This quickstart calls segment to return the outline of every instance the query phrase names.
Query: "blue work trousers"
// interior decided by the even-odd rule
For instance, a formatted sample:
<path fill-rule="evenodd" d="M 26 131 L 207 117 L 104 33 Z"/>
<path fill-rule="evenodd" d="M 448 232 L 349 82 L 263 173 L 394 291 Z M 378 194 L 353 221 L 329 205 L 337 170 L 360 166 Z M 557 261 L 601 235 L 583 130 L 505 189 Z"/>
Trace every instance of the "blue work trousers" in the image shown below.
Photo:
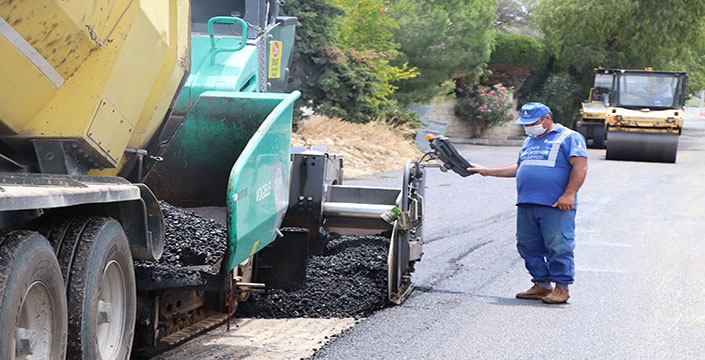
<path fill-rule="evenodd" d="M 531 275 L 533 283 L 548 282 L 553 282 L 561 284 L 572 284 L 575 276 L 574 256 L 575 240 L 575 209 L 566 211 L 547 206 L 530 204 L 520 204 L 517 208 L 517 250 L 525 262 L 525 266 Z"/>

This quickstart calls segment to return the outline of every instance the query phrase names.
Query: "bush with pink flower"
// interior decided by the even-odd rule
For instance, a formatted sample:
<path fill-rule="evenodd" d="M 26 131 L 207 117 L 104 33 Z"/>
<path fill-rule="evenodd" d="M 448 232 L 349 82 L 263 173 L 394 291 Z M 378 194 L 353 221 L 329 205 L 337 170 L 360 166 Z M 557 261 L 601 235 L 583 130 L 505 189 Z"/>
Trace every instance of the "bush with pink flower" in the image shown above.
<path fill-rule="evenodd" d="M 497 84 L 490 87 L 479 86 L 458 88 L 456 92 L 459 100 L 455 108 L 456 115 L 461 119 L 469 122 L 474 134 L 473 137 L 479 137 L 487 129 L 491 127 L 496 126 L 513 119 L 511 112 L 512 106 L 512 88 L 505 87 L 501 84 Z"/>

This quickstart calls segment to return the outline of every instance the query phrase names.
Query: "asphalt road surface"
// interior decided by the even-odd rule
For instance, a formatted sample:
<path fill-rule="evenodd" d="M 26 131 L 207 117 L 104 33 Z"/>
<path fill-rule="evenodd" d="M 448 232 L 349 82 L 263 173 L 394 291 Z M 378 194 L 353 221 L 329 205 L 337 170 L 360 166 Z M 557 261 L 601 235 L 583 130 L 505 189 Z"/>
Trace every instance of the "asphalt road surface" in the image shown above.
<path fill-rule="evenodd" d="M 580 192 L 576 237 L 576 278 L 568 305 L 546 305 L 539 301 L 515 299 L 514 294 L 531 286 L 530 279 L 515 248 L 515 180 L 477 176 L 463 177 L 430 169 L 427 180 L 424 255 L 414 274 L 415 290 L 403 305 L 383 310 L 354 327 L 316 353 L 315 359 L 705 359 L 705 166 L 705 118 L 695 115 L 687 120 L 680 140 L 677 164 L 613 161 L 605 161 L 605 150 L 590 150 L 588 177 Z M 459 145 L 459 149 L 469 161 L 489 166 L 507 165 L 515 161 L 518 147 Z"/>
<path fill-rule="evenodd" d="M 546 305 L 539 301 L 515 299 L 514 295 L 532 285 L 515 247 L 515 180 L 475 176 L 465 178 L 435 169 L 427 169 L 424 256 L 412 278 L 416 288 L 402 305 L 387 308 L 360 322 L 349 319 L 294 319 L 272 320 L 237 319 L 232 332 L 219 328 L 158 358 L 163 359 L 298 359 L 313 355 L 314 359 L 662 359 L 705 359 L 705 158 L 705 117 L 694 111 L 686 122 L 675 164 L 616 161 L 605 161 L 605 150 L 589 150 L 589 174 L 579 194 L 576 237 L 576 279 L 568 305 Z M 467 160 L 487 166 L 504 166 L 515 161 L 519 146 L 457 145 Z M 399 171 L 346 183 L 398 187 L 401 183 Z"/>

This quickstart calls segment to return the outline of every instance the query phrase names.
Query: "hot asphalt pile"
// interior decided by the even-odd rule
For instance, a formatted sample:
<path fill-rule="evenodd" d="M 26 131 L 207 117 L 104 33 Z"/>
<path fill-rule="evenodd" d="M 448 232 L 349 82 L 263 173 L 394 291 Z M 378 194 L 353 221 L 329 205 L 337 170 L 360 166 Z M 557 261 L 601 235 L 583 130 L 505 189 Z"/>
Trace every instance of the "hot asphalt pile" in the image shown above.
<path fill-rule="evenodd" d="M 157 261 L 135 260 L 135 271 L 138 285 L 151 281 L 179 285 L 197 285 L 203 283 L 201 271 L 214 272 L 207 268 L 195 269 L 182 269 L 185 267 L 206 265 L 213 266 L 224 255 L 227 242 L 227 229 L 221 224 L 212 219 L 206 219 L 190 211 L 180 209 L 160 200 L 160 207 L 164 216 L 165 232 L 165 245 L 162 257 Z"/>
<path fill-rule="evenodd" d="M 275 289 L 268 288 L 263 294 L 251 294 L 247 302 L 239 304 L 237 315 L 243 317 L 276 318 L 303 317 L 364 317 L 388 305 L 386 299 L 387 276 L 386 269 L 389 239 L 386 235 L 353 237 L 330 233 L 325 235 L 329 241 L 324 255 L 309 255 L 306 270 L 306 282 L 302 287 L 293 290 Z M 190 266 L 213 265 L 224 255 L 227 239 L 226 227 L 212 219 L 207 219 L 187 210 L 182 210 L 161 201 L 160 205 L 165 219 L 166 236 L 164 253 L 159 261 L 135 260 L 135 269 L 138 285 L 151 282 L 170 283 L 177 285 L 191 284 L 196 285 L 202 282 L 202 274 L 209 269 L 183 269 Z"/>
<path fill-rule="evenodd" d="M 268 289 L 262 294 L 252 294 L 247 302 L 238 305 L 237 316 L 244 317 L 277 318 L 300 317 L 322 318 L 365 317 L 387 305 L 386 297 L 387 279 L 387 256 L 389 239 L 383 236 L 364 236 L 360 237 L 342 236 L 332 233 L 326 235 L 330 239 L 324 255 L 309 256 L 306 271 L 306 281 L 303 287 L 296 290 Z"/>

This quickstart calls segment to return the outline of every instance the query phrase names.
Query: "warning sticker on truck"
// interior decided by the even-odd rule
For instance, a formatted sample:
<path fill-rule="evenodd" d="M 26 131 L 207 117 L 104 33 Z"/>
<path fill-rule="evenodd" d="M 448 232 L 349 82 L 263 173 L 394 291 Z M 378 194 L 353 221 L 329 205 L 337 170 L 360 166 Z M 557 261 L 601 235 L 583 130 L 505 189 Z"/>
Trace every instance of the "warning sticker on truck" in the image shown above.
<path fill-rule="evenodd" d="M 269 59 L 268 74 L 268 78 L 280 78 L 281 74 L 282 52 L 282 41 L 271 41 L 269 48 Z"/>

